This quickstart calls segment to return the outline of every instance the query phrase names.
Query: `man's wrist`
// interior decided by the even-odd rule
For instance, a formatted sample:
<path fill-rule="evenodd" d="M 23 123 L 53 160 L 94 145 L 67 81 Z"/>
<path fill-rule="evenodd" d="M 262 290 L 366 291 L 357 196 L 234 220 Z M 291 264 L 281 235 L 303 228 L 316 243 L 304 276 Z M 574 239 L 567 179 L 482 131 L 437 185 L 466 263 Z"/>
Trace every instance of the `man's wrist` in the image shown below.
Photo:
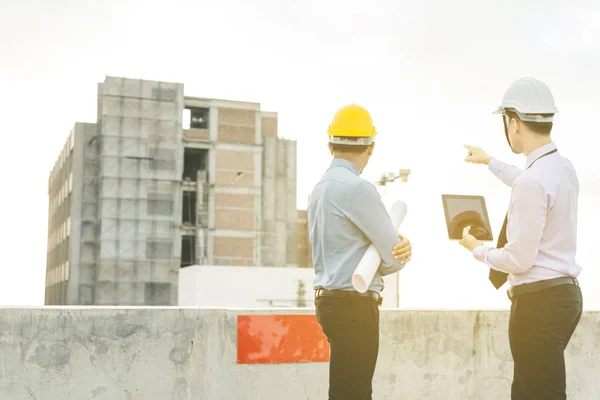
<path fill-rule="evenodd" d="M 481 245 L 479 245 L 473 249 L 472 253 L 475 259 L 479 261 L 484 262 L 486 261 L 486 254 L 487 252 L 485 246 Z"/>

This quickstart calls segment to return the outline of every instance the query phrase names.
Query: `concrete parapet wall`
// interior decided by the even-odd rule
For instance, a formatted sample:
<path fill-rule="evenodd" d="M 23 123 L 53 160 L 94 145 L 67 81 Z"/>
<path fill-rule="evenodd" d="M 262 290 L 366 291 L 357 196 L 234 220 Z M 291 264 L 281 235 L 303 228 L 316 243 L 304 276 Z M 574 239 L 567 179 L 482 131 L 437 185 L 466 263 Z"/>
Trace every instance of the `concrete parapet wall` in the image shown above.
<path fill-rule="evenodd" d="M 217 310 L 185 308 L 107 308 L 62 307 L 58 308 L 0 308 L 0 399 L 100 399 L 121 400 L 146 399 L 275 400 L 326 399 L 328 363 L 237 364 L 237 315 L 274 314 L 312 314 L 314 310 Z M 383 310 L 381 317 L 381 344 L 374 386 L 374 399 L 468 399 L 503 400 L 509 398 L 512 367 L 507 335 L 508 312 L 502 311 L 418 311 Z M 597 398 L 600 391 L 598 352 L 600 344 L 600 312 L 585 312 L 567 351 L 568 389 L 569 398 L 584 400 Z M 287 341 L 280 341 L 278 346 L 286 346 Z"/>

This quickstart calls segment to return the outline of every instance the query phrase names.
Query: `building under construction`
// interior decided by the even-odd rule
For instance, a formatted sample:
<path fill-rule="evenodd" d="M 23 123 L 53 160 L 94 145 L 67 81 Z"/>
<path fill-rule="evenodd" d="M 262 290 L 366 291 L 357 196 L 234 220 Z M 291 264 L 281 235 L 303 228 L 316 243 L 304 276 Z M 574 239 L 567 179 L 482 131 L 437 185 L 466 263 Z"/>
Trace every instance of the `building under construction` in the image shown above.
<path fill-rule="evenodd" d="M 98 87 L 97 123 L 76 123 L 50 175 L 48 185 L 49 205 L 48 245 L 45 304 L 115 305 L 177 305 L 178 269 L 194 264 L 246 266 L 309 266 L 310 257 L 302 253 L 308 251 L 305 221 L 299 221 L 296 205 L 296 142 L 277 137 L 277 113 L 261 111 L 260 104 L 184 96 L 184 84 L 108 77 Z"/>

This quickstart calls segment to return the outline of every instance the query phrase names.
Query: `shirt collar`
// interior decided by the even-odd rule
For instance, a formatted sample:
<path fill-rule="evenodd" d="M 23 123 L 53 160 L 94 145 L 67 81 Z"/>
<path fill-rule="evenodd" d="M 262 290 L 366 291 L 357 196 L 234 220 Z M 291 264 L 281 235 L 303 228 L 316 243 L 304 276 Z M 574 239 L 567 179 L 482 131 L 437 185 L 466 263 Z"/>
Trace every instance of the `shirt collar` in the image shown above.
<path fill-rule="evenodd" d="M 526 168 L 529 168 L 537 159 L 546 154 L 552 151 L 557 149 L 556 144 L 552 142 L 550 143 L 545 145 L 538 148 L 529 154 L 526 159 Z"/>
<path fill-rule="evenodd" d="M 355 175 L 359 176 L 359 172 L 356 166 L 351 162 L 347 160 L 339 158 L 334 158 L 331 163 L 331 166 L 338 166 L 347 168 L 352 171 Z"/>

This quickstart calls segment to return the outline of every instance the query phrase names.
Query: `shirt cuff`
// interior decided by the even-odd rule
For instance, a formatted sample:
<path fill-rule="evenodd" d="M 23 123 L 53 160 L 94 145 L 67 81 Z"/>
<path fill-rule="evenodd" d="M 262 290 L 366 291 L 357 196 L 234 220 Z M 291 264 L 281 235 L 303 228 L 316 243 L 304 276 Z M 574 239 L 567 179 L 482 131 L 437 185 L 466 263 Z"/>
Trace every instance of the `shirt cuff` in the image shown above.
<path fill-rule="evenodd" d="M 495 158 L 491 158 L 488 164 L 488 168 L 492 173 L 497 174 L 497 173 L 500 169 L 502 165 L 502 162 L 499 160 Z"/>
<path fill-rule="evenodd" d="M 486 247 L 479 245 L 481 246 L 477 246 L 473 251 L 473 254 L 474 258 L 481 262 L 487 263 L 487 256 L 488 250 Z"/>

